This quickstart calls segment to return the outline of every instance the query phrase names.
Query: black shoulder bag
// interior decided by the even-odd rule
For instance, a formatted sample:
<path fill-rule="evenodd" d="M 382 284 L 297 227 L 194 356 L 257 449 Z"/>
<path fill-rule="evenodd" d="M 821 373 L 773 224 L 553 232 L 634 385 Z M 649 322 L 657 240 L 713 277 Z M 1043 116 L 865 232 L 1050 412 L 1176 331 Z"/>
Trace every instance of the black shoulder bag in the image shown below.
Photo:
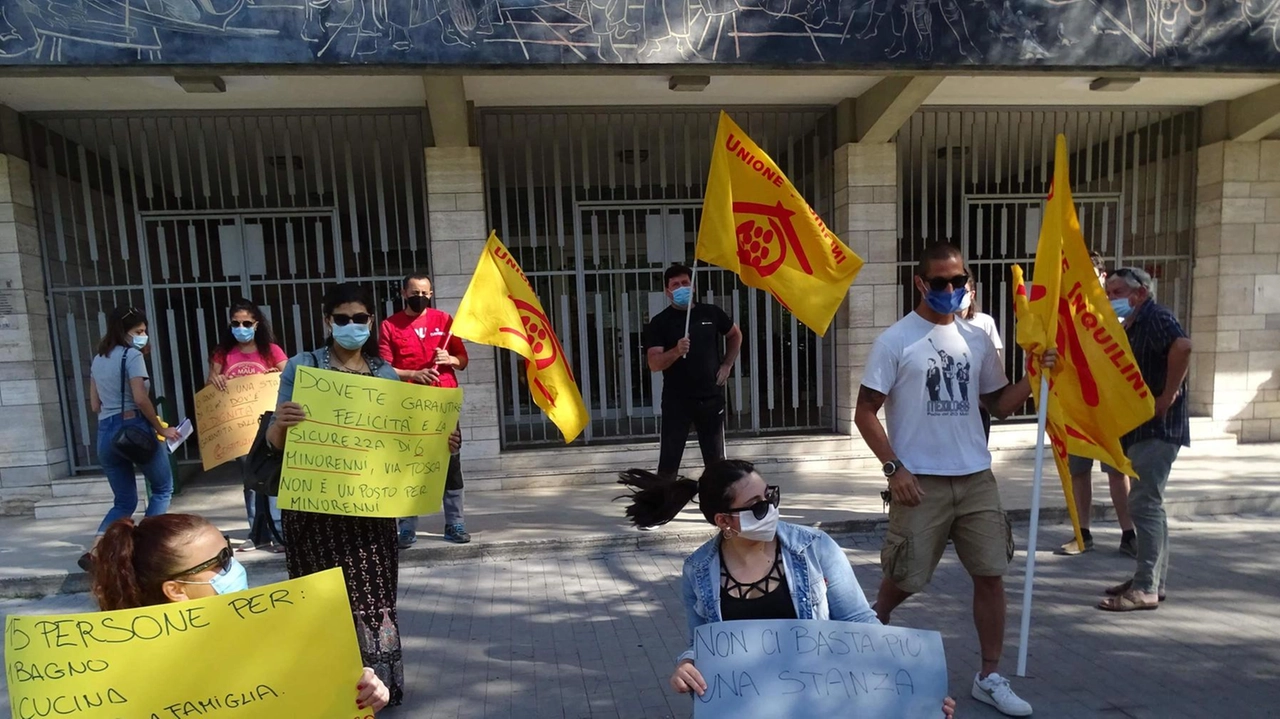
<path fill-rule="evenodd" d="M 258 429 L 248 454 L 245 458 L 245 488 L 271 497 L 278 496 L 283 462 L 283 452 L 271 445 L 267 438 L 267 432 L 272 422 L 274 412 L 268 411 L 260 415 Z M 314 351 L 310 355 L 315 364 L 310 366 L 319 367 L 319 360 Z"/>
<path fill-rule="evenodd" d="M 149 427 L 145 429 L 132 424 L 124 424 L 112 439 L 112 447 L 119 454 L 137 465 L 144 465 L 152 459 L 159 448 L 159 443 L 153 430 Z M 122 354 L 121 369 L 121 406 L 122 422 L 125 408 L 126 391 L 129 385 L 126 367 L 129 348 L 127 346 Z"/>

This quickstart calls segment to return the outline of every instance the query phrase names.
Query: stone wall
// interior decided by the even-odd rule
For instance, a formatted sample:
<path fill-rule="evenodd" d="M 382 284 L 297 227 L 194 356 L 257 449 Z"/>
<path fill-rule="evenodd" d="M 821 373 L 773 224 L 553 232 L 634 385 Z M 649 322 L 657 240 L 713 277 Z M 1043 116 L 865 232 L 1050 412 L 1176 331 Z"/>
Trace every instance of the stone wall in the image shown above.
<path fill-rule="evenodd" d="M 1192 414 L 1207 414 L 1220 421 L 1243 442 L 1280 441 L 1280 141 L 1220 142 L 1199 149 L 1194 280 L 1190 329 L 1194 346 L 1190 385 Z"/>
<path fill-rule="evenodd" d="M 835 210 L 833 231 L 866 263 L 850 288 L 847 301 L 832 324 L 836 333 L 837 399 L 837 430 L 842 433 L 858 435 L 853 423 L 853 411 L 870 349 L 876 338 L 901 317 L 898 259 L 898 227 L 897 145 L 891 143 L 867 144 L 849 143 L 835 151 Z"/>
<path fill-rule="evenodd" d="M 434 147 L 425 149 L 432 268 L 436 307 L 451 314 L 455 313 L 468 285 L 488 234 L 484 204 L 484 187 L 480 149 L 476 147 Z M 486 472 L 498 469 L 500 447 L 496 350 L 490 346 L 468 343 L 469 366 L 458 375 L 464 391 L 464 407 L 460 421 L 464 443 L 462 453 L 465 469 L 474 472 Z"/>
<path fill-rule="evenodd" d="M 0 407 L 5 419 L 0 425 L 0 513 L 29 512 L 35 501 L 51 495 L 51 480 L 67 475 L 68 465 L 59 396 L 54 375 L 53 356 L 40 247 L 29 164 L 16 156 L 0 154 Z"/>

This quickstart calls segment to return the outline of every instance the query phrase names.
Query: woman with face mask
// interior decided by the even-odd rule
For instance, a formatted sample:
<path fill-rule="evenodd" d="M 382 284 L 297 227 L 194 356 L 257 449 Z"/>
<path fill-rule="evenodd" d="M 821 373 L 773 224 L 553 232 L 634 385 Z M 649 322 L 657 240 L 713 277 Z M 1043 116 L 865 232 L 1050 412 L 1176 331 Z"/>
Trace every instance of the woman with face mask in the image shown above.
<path fill-rule="evenodd" d="M 228 379 L 282 371 L 289 360 L 283 349 L 275 343 L 269 322 L 256 304 L 241 298 L 230 307 L 230 322 L 224 329 L 218 345 L 212 355 L 207 383 L 220 391 L 226 391 Z M 259 547 L 275 553 L 284 552 L 281 517 L 275 497 L 259 498 L 254 490 L 246 488 L 244 492 L 247 516 L 250 529 L 248 538 L 238 546 L 238 551 L 251 551 Z M 262 511 L 264 519 L 258 520 L 259 511 L 256 505 L 260 498 L 268 503 Z"/>
<path fill-rule="evenodd" d="M 981 306 L 978 299 L 972 273 L 970 273 L 966 288 L 966 294 L 961 302 L 957 317 L 984 331 L 992 341 L 1002 364 L 1004 360 L 1004 346 L 998 325 L 994 317 L 981 311 Z M 979 410 L 985 434 L 989 440 L 991 425 L 991 414 L 981 406 Z"/>
<path fill-rule="evenodd" d="M 875 611 L 870 607 L 841 548 L 823 531 L 779 521 L 780 487 L 768 485 L 749 461 L 723 459 L 708 466 L 698 481 L 682 478 L 671 482 L 644 470 L 632 469 L 620 474 L 619 482 L 633 491 L 626 515 L 637 526 L 645 528 L 668 523 L 695 495 L 705 519 L 720 531 L 683 562 L 682 588 L 689 630 L 689 648 L 681 654 L 669 683 L 676 692 L 703 694 L 708 686 L 694 663 L 693 637 L 698 626 L 719 621 L 773 619 L 831 620 L 879 624 Z M 948 717 L 954 712 L 954 701 L 948 697 L 941 711 Z"/>
<path fill-rule="evenodd" d="M 175 439 L 178 435 L 177 429 L 163 426 L 149 395 L 150 382 L 143 351 L 148 347 L 147 320 L 141 310 L 131 307 L 117 307 L 108 315 L 106 332 L 100 341 L 90 367 L 90 405 L 98 420 L 98 458 L 113 493 L 113 505 L 100 524 L 94 543 L 95 547 L 108 527 L 117 520 L 133 516 L 138 504 L 136 472 L 140 468 L 152 493 L 146 507 L 146 517 L 159 515 L 167 512 L 173 489 L 173 480 L 167 447 L 159 439 Z M 140 439 L 137 450 L 122 449 L 121 436 L 131 433 Z M 86 571 L 93 571 L 93 549 L 79 557 L 78 565 Z M 145 442 L 146 437 L 157 438 L 153 447 Z"/>
<path fill-rule="evenodd" d="M 398 570 L 398 548 L 397 525 L 395 518 L 358 517 L 285 510 L 281 512 L 288 551 L 286 555 L 289 576 L 294 578 L 341 566 L 355 619 L 356 631 L 364 661 L 390 689 L 390 705 L 400 705 L 403 692 L 403 669 L 396 609 Z M 277 408 L 265 438 L 273 451 L 283 451 L 287 430 L 306 420 L 304 408 L 291 400 L 298 366 L 396 381 L 400 381 L 394 369 L 377 355 L 377 341 L 372 336 L 375 325 L 374 304 L 368 290 L 356 283 L 342 283 L 332 288 L 325 296 L 322 307 L 328 339 L 322 347 L 291 357 L 282 373 Z"/>
<path fill-rule="evenodd" d="M 248 579 L 244 568 L 234 557 L 227 540 L 216 527 L 202 517 L 188 514 L 172 514 L 145 518 L 137 526 L 128 518 L 114 522 L 107 530 L 97 550 L 99 571 L 95 572 L 91 590 L 101 609 L 106 611 L 138 608 L 232 593 L 248 589 Z M 357 709 L 379 710 L 388 704 L 389 690 L 370 668 L 365 668 L 355 687 Z"/>

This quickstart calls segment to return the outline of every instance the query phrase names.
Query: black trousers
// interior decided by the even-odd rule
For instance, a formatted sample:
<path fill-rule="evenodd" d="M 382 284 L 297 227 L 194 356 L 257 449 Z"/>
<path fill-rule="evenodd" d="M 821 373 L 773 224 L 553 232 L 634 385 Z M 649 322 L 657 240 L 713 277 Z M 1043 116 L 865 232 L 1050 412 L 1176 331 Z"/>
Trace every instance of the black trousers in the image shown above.
<path fill-rule="evenodd" d="M 724 427 L 726 402 L 724 396 L 720 395 L 700 400 L 686 399 L 663 399 L 660 450 L 658 474 L 665 477 L 677 476 L 691 425 L 696 429 L 699 444 L 705 465 L 724 458 Z"/>

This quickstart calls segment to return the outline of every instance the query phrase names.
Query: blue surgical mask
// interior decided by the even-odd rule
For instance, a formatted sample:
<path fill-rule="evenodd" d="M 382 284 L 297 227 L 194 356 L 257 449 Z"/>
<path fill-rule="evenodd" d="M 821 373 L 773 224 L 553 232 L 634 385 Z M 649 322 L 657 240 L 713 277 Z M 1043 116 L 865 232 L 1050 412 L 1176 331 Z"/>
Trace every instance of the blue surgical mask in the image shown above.
<path fill-rule="evenodd" d="M 692 287 L 681 287 L 672 291 L 672 302 L 678 307 L 688 307 L 692 298 Z"/>
<path fill-rule="evenodd" d="M 334 341 L 346 350 L 357 350 L 363 347 L 370 337 L 371 330 L 368 324 L 358 324 L 350 321 L 347 325 L 332 327 L 332 334 Z"/>
<path fill-rule="evenodd" d="M 1127 318 L 1132 312 L 1133 309 L 1129 302 L 1128 298 L 1117 298 L 1111 300 L 1110 303 L 1118 318 L 1123 319 Z"/>
<path fill-rule="evenodd" d="M 234 338 L 241 343 L 248 343 L 254 339 L 256 332 L 256 327 L 250 327 L 246 328 L 237 326 L 232 328 L 231 331 Z"/>
<path fill-rule="evenodd" d="M 969 292 L 963 287 L 952 291 L 942 291 L 928 290 L 925 294 L 925 300 L 929 307 L 940 314 L 953 314 L 961 309 L 963 302 Z"/>
<path fill-rule="evenodd" d="M 144 334 L 140 335 L 136 335 L 132 336 L 132 344 L 134 348 L 140 351 L 144 349 L 147 346 L 149 339 L 148 335 Z"/>
<path fill-rule="evenodd" d="M 175 580 L 182 584 L 209 584 L 218 596 L 243 591 L 249 588 L 247 573 L 243 565 L 233 557 L 226 569 L 219 572 L 208 582 L 199 582 L 183 580 Z"/>

